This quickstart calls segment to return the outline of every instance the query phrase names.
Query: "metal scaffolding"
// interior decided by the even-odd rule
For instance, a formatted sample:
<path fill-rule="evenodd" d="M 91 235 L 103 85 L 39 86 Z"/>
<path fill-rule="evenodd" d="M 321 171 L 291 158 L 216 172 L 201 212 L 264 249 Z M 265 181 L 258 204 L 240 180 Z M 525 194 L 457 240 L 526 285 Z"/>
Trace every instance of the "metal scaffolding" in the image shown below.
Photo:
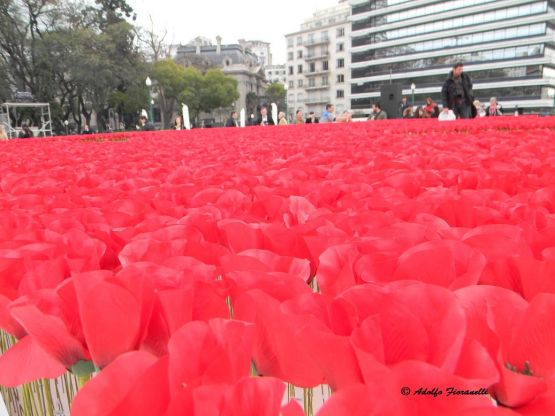
<path fill-rule="evenodd" d="M 50 107 L 50 103 L 3 103 L 0 107 L 0 123 L 5 125 L 6 131 L 10 139 L 17 138 L 22 129 L 21 125 L 17 126 L 17 121 L 15 125 L 12 125 L 12 117 L 18 121 L 17 113 L 18 109 L 30 108 L 40 110 L 40 126 L 36 127 L 30 127 L 36 137 L 41 137 L 52 136 L 52 124 Z"/>

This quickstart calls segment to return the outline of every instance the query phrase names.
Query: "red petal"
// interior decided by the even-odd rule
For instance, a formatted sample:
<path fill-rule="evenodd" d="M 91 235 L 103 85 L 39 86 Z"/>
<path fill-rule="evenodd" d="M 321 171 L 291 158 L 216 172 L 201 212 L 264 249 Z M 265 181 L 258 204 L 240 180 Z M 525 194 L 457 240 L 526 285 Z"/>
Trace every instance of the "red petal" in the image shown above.
<path fill-rule="evenodd" d="M 124 354 L 120 356 L 104 369 L 84 386 L 78 393 L 72 403 L 71 410 L 71 414 L 77 416 L 97 416 L 110 414 L 119 404 L 125 397 L 132 388 L 134 384 L 150 367 L 156 363 L 157 358 L 149 353 L 138 351 Z"/>
<path fill-rule="evenodd" d="M 20 340 L 11 348 L 6 352 L 0 356 L 0 385 L 8 387 L 13 387 L 45 378 L 56 378 L 62 375 L 67 371 L 65 366 L 51 355 L 46 352 L 32 337 L 26 336 Z"/>
<path fill-rule="evenodd" d="M 11 302 L 11 300 L 0 294 L 0 328 L 10 334 L 19 339 L 23 337 L 26 333 L 22 326 L 13 318 L 9 312 L 9 305 Z"/>
<path fill-rule="evenodd" d="M 129 415 L 140 416 L 163 415 L 168 407 L 170 398 L 168 379 L 168 369 L 169 361 L 167 356 L 160 359 L 154 364 L 140 375 L 133 384 L 125 397 L 110 414 L 112 416 Z"/>
<path fill-rule="evenodd" d="M 272 416 L 279 415 L 281 404 L 285 390 L 285 385 L 281 380 L 269 378 L 253 378 L 249 377 L 243 379 L 237 383 L 232 391 L 228 393 L 224 410 L 221 416 Z"/>
<path fill-rule="evenodd" d="M 281 408 L 281 416 L 304 416 L 304 411 L 302 407 L 295 400 L 291 400 L 289 403 Z"/>
<path fill-rule="evenodd" d="M 393 278 L 397 280 L 416 280 L 426 283 L 435 284 L 453 289 L 477 284 L 486 263 L 484 256 L 463 243 L 445 240 L 438 240 L 420 244 L 404 252 L 399 258 L 399 264 Z"/>
<path fill-rule="evenodd" d="M 342 245 L 329 248 L 320 255 L 319 262 L 319 268 L 317 272 L 317 280 L 322 293 L 330 295 L 337 295 L 343 291 L 355 285 L 356 283 L 354 271 L 354 264 L 356 260 L 360 255 L 357 249 L 354 245 Z"/>
<path fill-rule="evenodd" d="M 25 329 L 30 336 L 34 338 L 41 347 L 59 361 L 69 368 L 79 360 L 85 358 L 86 354 L 80 342 L 70 333 L 65 325 L 60 318 L 44 314 L 34 305 L 19 306 L 13 307 L 10 309 L 12 315 Z"/>
<path fill-rule="evenodd" d="M 75 287 L 79 304 L 79 310 L 84 334 L 88 348 L 96 365 L 101 368 L 105 367 L 119 355 L 135 348 L 140 336 L 141 305 L 137 301 L 127 290 L 118 285 L 105 282 L 105 278 L 110 277 L 112 273 L 100 273 L 92 272 L 74 276 Z"/>

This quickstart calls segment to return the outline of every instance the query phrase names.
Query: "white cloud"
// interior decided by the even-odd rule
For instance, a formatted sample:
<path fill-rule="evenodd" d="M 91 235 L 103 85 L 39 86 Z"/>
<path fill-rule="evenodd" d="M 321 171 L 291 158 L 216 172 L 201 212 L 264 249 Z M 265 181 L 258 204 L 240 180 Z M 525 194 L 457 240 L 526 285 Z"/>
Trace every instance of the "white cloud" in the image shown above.
<path fill-rule="evenodd" d="M 217 35 L 223 36 L 223 43 L 236 43 L 238 39 L 259 40 L 270 42 L 275 63 L 285 63 L 286 51 L 286 44 L 284 35 L 299 30 L 301 22 L 311 17 L 314 11 L 337 5 L 339 0 L 284 0 L 272 2 L 261 2 L 249 0 L 226 1 L 214 0 L 179 1 L 174 0 L 127 0 L 134 9 L 138 16 L 137 23 L 145 28 L 150 26 L 149 15 L 154 20 L 155 30 L 160 33 L 167 29 L 168 33 L 167 40 L 173 43 L 185 43 L 198 36 L 204 36 L 214 40 Z"/>

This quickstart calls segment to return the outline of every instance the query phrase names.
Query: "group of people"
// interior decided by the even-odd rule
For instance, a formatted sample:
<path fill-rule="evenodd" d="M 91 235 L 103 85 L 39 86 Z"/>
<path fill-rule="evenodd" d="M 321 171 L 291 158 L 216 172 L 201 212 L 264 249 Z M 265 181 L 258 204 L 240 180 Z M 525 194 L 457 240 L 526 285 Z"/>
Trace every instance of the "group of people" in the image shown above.
<path fill-rule="evenodd" d="M 435 103 L 431 97 L 426 98 L 426 105 L 422 106 L 412 106 L 407 103 L 407 98 L 404 96 L 400 104 L 400 112 L 403 118 L 436 118 L 440 115 L 439 106 Z"/>
<path fill-rule="evenodd" d="M 21 129 L 18 135 L 18 138 L 23 139 L 31 138 L 35 137 L 33 132 L 28 125 L 24 124 L 25 125 L 22 125 Z M 6 129 L 3 124 L 0 124 L 0 140 L 8 140 L 9 138 Z"/>
<path fill-rule="evenodd" d="M 438 118 L 441 114 L 447 115 L 452 111 L 454 118 L 464 119 L 489 116 L 499 116 L 503 115 L 501 107 L 494 96 L 492 97 L 488 105 L 484 107 L 479 100 L 475 100 L 472 88 L 472 82 L 469 76 L 463 71 L 464 67 L 462 63 L 457 63 L 454 66 L 442 88 L 443 109 L 440 111 L 438 104 L 429 96 L 426 100 L 426 105 L 422 106 L 415 106 L 409 105 L 406 97 L 403 98 L 400 104 L 400 112 L 403 118 Z"/>
<path fill-rule="evenodd" d="M 442 112 L 445 114 L 452 112 L 456 118 L 465 119 L 488 116 L 502 116 L 502 110 L 495 97 L 492 97 L 488 106 L 484 109 L 480 102 L 474 99 L 473 89 L 473 85 L 469 75 L 464 72 L 464 66 L 462 62 L 458 62 L 453 67 L 447 79 L 444 83 L 442 88 L 443 108 Z"/>
<path fill-rule="evenodd" d="M 343 112 L 340 116 L 336 116 L 334 104 L 327 104 L 320 118 L 319 119 L 312 110 L 305 119 L 302 109 L 297 110 L 295 117 L 292 123 L 296 125 L 301 124 L 333 123 L 334 122 L 352 122 L 352 114 L 348 111 Z M 279 112 L 277 122 L 275 121 L 270 113 L 267 105 L 263 104 L 260 110 L 260 117 L 251 125 L 260 126 L 281 125 L 286 125 L 290 124 L 287 119 L 285 112 Z M 232 111 L 224 127 L 240 127 L 238 119 L 238 112 Z"/>
<path fill-rule="evenodd" d="M 403 118 L 441 118 L 451 113 L 452 117 L 462 119 L 489 116 L 502 116 L 502 110 L 495 97 L 491 98 L 489 105 L 484 108 L 479 101 L 474 99 L 472 82 L 468 74 L 463 71 L 463 63 L 456 63 L 442 87 L 443 107 L 441 111 L 438 104 L 430 97 L 426 97 L 426 104 L 422 106 L 414 106 L 409 104 L 406 96 L 401 100 L 399 112 Z M 296 125 L 301 124 L 352 122 L 352 113 L 348 110 L 337 116 L 334 104 L 328 103 L 319 118 L 312 110 L 305 119 L 302 109 L 297 111 L 291 123 Z M 277 120 L 273 118 L 266 103 L 261 106 L 259 117 L 255 120 L 253 115 L 247 124 L 257 126 L 263 126 L 286 125 L 290 124 L 284 111 L 279 112 Z M 372 109 L 368 121 L 388 119 L 388 115 L 381 107 L 379 102 L 372 103 Z M 154 130 L 154 124 L 148 120 L 147 112 L 143 110 L 137 126 L 138 130 Z M 237 111 L 232 111 L 224 127 L 241 127 Z M 184 128 L 182 118 L 178 115 L 172 128 L 179 131 Z"/>

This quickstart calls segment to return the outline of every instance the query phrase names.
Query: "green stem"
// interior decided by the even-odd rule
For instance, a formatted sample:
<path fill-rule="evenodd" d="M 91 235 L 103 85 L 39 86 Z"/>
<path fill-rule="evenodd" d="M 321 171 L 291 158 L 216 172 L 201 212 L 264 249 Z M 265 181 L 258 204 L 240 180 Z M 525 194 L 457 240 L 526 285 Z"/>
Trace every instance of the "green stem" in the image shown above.
<path fill-rule="evenodd" d="M 77 376 L 77 380 L 78 390 L 82 389 L 85 385 L 91 378 L 92 377 L 88 374 L 86 375 L 79 375 Z"/>

